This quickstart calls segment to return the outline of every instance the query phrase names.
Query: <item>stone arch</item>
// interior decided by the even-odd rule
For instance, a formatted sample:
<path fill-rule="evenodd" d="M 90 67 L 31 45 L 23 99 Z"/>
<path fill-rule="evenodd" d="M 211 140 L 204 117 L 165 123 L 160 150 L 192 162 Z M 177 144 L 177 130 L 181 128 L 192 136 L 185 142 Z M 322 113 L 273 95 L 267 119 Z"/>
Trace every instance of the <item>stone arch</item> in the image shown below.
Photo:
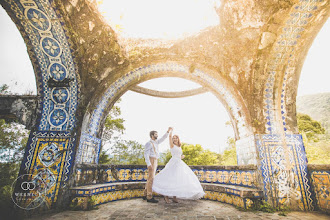
<path fill-rule="evenodd" d="M 28 175 L 31 181 L 43 181 L 46 183 L 45 188 L 45 193 L 40 195 L 35 199 L 41 202 L 45 208 L 50 208 L 55 206 L 58 200 L 65 199 L 61 195 L 67 188 L 75 153 L 76 133 L 76 112 L 78 103 L 79 89 L 79 79 L 68 36 L 67 36 L 60 18 L 49 1 L 43 0 L 5 0 L 0 2 L 18 28 L 27 46 L 28 53 L 33 66 L 36 78 L 38 99 L 37 122 L 30 134 L 19 173 L 19 176 Z M 17 181 L 15 192 L 20 192 L 19 183 Z M 29 204 L 24 205 L 33 205 L 33 201 Z"/>
<path fill-rule="evenodd" d="M 310 186 L 307 174 L 307 162 L 306 155 L 302 138 L 298 132 L 296 118 L 296 102 L 297 88 L 299 77 L 303 62 L 309 48 L 319 29 L 328 17 L 329 11 L 327 8 L 329 4 L 325 1 L 302 0 L 292 5 L 288 12 L 288 16 L 278 30 L 277 36 L 269 54 L 265 69 L 266 77 L 263 99 L 263 104 L 264 116 L 266 120 L 265 128 L 266 134 L 256 134 L 256 140 L 260 162 L 260 168 L 264 181 L 264 193 L 267 201 L 277 201 L 281 204 L 288 204 L 292 206 L 297 207 L 301 210 L 313 210 L 313 205 Z M 277 177 L 276 184 L 271 182 L 272 175 Z M 278 190 L 278 193 L 273 193 L 272 189 Z"/>
<path fill-rule="evenodd" d="M 238 144 L 238 151 L 242 153 L 238 155 L 238 161 L 242 164 L 256 164 L 254 141 L 247 141 L 246 138 L 250 138 L 253 133 L 251 125 L 251 120 L 244 101 L 240 94 L 231 82 L 220 76 L 216 72 L 202 68 L 197 68 L 191 69 L 190 66 L 173 62 L 167 62 L 152 64 L 135 69 L 124 75 L 111 84 L 106 91 L 104 91 L 95 108 L 91 114 L 86 113 L 83 124 L 81 139 L 79 149 L 77 154 L 76 163 L 89 162 L 97 162 L 97 158 L 87 158 L 83 155 L 87 148 L 86 143 L 91 143 L 92 139 L 95 143 L 93 152 L 99 152 L 101 141 L 101 131 L 105 119 L 111 108 L 117 99 L 123 94 L 132 86 L 149 79 L 168 76 L 176 76 L 194 81 L 207 88 L 220 100 L 227 110 L 232 121 L 238 143 L 243 143 L 245 144 Z M 246 155 L 246 151 L 251 151 L 248 158 Z M 244 147 L 246 149 L 240 149 Z M 239 141 L 245 140 L 244 142 Z"/>
<path fill-rule="evenodd" d="M 286 134 L 296 134 L 298 133 L 295 115 L 296 111 L 295 104 L 300 73 L 304 59 L 313 40 L 316 36 L 319 30 L 328 18 L 327 1 L 300 1 L 291 7 L 289 18 L 285 20 L 284 24 L 277 35 L 278 36 L 271 50 L 266 71 L 268 76 L 265 84 L 264 95 L 264 110 L 266 113 L 266 134 L 276 134 L 284 132 Z"/>

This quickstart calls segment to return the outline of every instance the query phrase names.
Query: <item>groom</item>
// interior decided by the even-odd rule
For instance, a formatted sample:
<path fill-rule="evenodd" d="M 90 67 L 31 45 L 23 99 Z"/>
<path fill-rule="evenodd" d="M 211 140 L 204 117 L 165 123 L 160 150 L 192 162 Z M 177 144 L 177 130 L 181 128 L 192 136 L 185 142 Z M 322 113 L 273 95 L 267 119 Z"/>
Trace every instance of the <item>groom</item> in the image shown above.
<path fill-rule="evenodd" d="M 172 129 L 172 127 L 169 127 L 167 133 L 165 133 L 158 141 L 158 135 L 157 131 L 152 131 L 150 132 L 150 136 L 151 140 L 145 144 L 145 150 L 144 155 L 145 159 L 148 169 L 148 176 L 147 181 L 144 192 L 144 196 L 143 199 L 145 200 L 146 198 L 147 202 L 157 203 L 159 201 L 152 197 L 152 186 L 154 178 L 157 168 L 157 161 L 159 157 L 159 150 L 158 145 L 161 143 L 168 137 L 169 133 Z"/>

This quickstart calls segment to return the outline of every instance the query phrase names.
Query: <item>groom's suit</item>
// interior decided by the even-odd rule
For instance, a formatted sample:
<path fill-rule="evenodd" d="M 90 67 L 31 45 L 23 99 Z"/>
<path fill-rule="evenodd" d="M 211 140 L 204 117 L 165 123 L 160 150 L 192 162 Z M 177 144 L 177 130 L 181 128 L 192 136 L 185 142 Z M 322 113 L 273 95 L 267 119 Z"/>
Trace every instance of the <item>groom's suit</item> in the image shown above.
<path fill-rule="evenodd" d="M 157 169 L 158 163 L 157 161 L 159 157 L 159 149 L 158 145 L 161 143 L 168 137 L 169 133 L 165 133 L 159 140 L 151 140 L 145 144 L 145 150 L 144 155 L 148 168 L 148 177 L 144 192 L 144 196 L 146 196 L 148 200 L 153 198 L 152 197 L 152 186 L 155 175 Z"/>

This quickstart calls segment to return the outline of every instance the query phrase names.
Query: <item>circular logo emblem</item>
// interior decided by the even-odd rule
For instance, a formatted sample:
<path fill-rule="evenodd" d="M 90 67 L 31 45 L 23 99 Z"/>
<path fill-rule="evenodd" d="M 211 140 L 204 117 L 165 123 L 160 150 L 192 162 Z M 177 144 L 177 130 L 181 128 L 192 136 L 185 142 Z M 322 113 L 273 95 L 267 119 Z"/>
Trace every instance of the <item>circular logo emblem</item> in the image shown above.
<path fill-rule="evenodd" d="M 41 179 L 38 175 L 34 177 L 30 174 L 25 174 L 20 176 L 13 182 L 12 187 L 12 199 L 15 204 L 19 207 L 23 209 L 28 210 L 34 209 L 40 206 L 44 201 L 43 197 L 46 193 L 47 189 L 47 186 L 44 180 Z"/>

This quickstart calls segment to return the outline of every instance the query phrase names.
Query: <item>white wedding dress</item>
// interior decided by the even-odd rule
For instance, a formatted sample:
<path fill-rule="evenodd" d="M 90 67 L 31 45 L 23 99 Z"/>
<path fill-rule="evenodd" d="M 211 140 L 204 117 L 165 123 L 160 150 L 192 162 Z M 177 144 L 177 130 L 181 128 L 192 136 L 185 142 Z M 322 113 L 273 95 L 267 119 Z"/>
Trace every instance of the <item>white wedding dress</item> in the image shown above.
<path fill-rule="evenodd" d="M 202 187 L 197 177 L 187 164 L 181 160 L 182 151 L 181 147 L 174 145 L 174 147 L 170 149 L 172 157 L 166 165 L 155 177 L 153 183 L 152 190 L 157 193 L 166 196 L 175 196 L 182 199 L 199 199 L 204 196 L 204 192 Z"/>

